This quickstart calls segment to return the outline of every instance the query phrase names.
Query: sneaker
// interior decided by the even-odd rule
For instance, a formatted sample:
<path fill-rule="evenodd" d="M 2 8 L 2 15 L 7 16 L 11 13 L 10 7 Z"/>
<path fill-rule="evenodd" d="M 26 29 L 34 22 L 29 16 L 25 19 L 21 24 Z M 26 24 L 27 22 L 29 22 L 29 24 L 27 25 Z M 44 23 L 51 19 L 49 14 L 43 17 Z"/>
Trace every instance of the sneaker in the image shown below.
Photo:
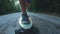
<path fill-rule="evenodd" d="M 28 14 L 23 15 L 25 14 L 22 14 L 22 23 L 25 24 L 30 24 L 30 21 L 28 16 L 26 15 Z"/>
<path fill-rule="evenodd" d="M 19 25 L 24 29 L 30 29 L 32 26 L 32 22 L 30 18 L 25 14 L 25 16 L 23 13 L 21 19 L 20 17 Z"/>

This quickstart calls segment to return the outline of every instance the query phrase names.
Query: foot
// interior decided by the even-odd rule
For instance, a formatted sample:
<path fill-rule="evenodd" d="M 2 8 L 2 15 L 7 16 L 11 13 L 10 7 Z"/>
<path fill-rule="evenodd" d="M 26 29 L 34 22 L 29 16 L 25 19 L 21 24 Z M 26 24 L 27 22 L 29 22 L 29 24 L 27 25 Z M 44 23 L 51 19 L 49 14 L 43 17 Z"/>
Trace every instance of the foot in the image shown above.
<path fill-rule="evenodd" d="M 29 18 L 27 14 L 22 14 L 22 23 L 25 24 L 30 24 L 30 22 Z"/>
<path fill-rule="evenodd" d="M 19 23 L 19 24 L 23 29 L 27 29 L 26 30 L 31 28 L 32 27 L 32 23 L 31 19 L 26 15 L 28 14 L 22 14 L 22 17 L 18 20 L 20 20 Z"/>

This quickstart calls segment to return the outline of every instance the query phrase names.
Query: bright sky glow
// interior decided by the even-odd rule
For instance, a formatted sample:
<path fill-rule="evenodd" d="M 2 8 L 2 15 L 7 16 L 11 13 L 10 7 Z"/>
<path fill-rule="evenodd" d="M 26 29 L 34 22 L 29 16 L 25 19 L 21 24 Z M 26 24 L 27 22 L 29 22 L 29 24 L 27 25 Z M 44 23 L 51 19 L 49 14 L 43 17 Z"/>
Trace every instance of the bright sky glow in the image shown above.
<path fill-rule="evenodd" d="M 15 5 L 18 5 L 19 3 L 19 1 L 17 1 L 16 0 Z"/>

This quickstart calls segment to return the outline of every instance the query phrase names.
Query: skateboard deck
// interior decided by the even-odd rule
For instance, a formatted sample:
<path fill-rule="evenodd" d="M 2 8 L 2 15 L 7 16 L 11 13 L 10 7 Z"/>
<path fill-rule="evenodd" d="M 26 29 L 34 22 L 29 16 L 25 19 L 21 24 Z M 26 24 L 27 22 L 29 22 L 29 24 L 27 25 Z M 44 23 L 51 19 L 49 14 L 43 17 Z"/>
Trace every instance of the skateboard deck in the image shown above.
<path fill-rule="evenodd" d="M 31 29 L 27 30 L 24 32 L 20 32 L 20 30 L 15 30 L 15 34 L 40 34 L 38 28 L 32 27 Z"/>

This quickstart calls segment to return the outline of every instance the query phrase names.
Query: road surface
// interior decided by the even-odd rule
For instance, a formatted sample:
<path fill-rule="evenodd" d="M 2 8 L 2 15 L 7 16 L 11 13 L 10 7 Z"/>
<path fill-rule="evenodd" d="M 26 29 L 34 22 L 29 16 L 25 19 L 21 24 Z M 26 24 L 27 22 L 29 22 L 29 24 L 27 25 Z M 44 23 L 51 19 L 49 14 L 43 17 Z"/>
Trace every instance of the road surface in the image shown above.
<path fill-rule="evenodd" d="M 32 20 L 33 22 L 33 27 L 34 25 L 37 29 L 38 27 L 39 33 L 40 34 L 60 34 L 60 17 L 52 16 L 44 14 L 32 13 L 28 12 L 28 14 Z M 21 18 L 20 14 L 21 16 L 21 12 L 17 13 L 15 13 L 6 15 L 0 16 L 0 34 L 15 34 L 15 30 L 19 29 L 19 26 L 17 24 L 19 21 L 20 16 Z"/>

